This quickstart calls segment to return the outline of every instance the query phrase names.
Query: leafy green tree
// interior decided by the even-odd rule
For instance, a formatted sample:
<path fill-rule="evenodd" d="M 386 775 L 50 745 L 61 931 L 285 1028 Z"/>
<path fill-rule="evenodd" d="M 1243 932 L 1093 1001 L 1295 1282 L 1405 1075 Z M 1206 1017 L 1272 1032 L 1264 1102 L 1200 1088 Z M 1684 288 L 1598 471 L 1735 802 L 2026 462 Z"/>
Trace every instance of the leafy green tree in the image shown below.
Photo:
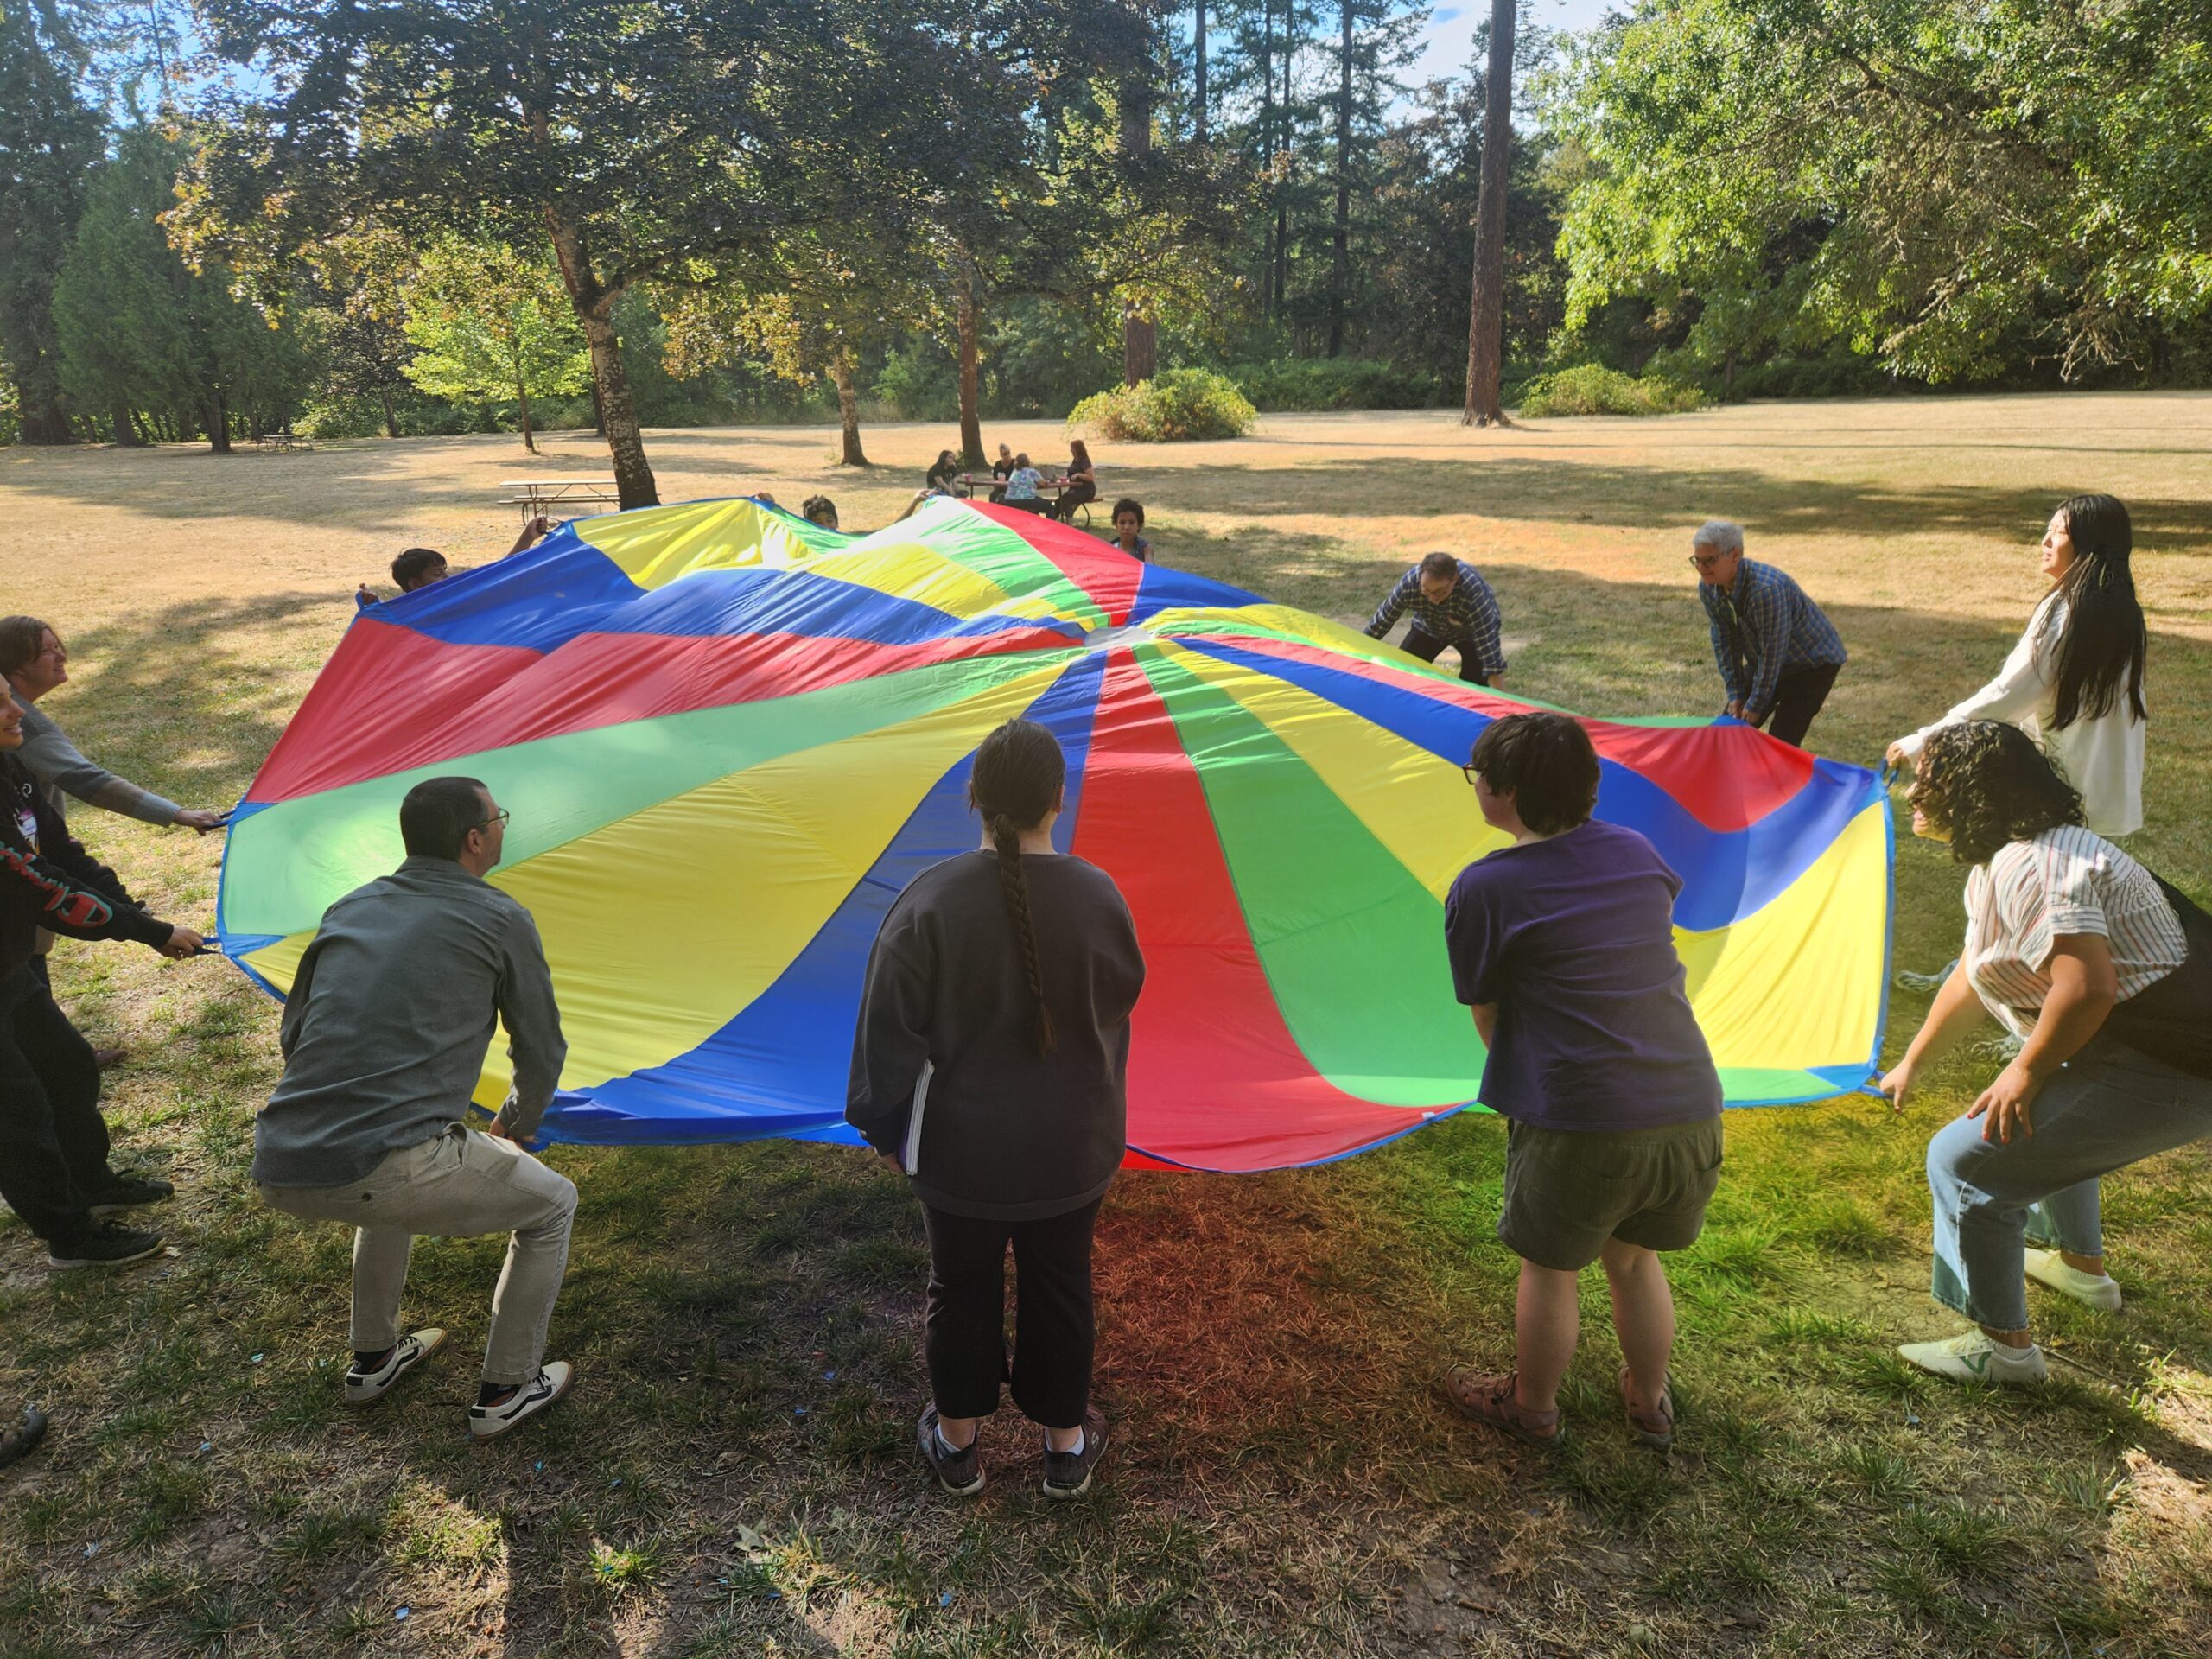
<path fill-rule="evenodd" d="M 83 208 L 86 186 L 103 152 L 104 122 L 78 92 L 91 57 L 85 9 L 67 0 L 7 0 L 0 5 L 0 362 L 16 386 L 20 437 L 30 443 L 63 443 L 75 437 L 63 393 L 60 354 L 53 308 L 55 279 Z"/>
<path fill-rule="evenodd" d="M 531 413 L 531 395 L 571 394 L 588 385 L 591 370 L 584 340 L 550 259 L 525 260 L 501 238 L 446 234 L 420 250 L 403 292 L 404 335 L 416 352 L 402 371 L 411 383 L 434 396 L 452 399 L 515 399 L 524 449 L 537 454 Z"/>
<path fill-rule="evenodd" d="M 2212 139 L 2205 125 L 2212 13 L 2200 0 L 2121 0 L 2095 4 L 1986 0 L 1643 0 L 1631 17 L 1599 35 L 1572 64 L 1559 118 L 1592 163 L 1564 217 L 1571 320 L 1586 319 L 1615 296 L 1643 295 L 1698 316 L 1689 348 L 1724 365 L 1781 346 L 1837 342 L 1931 382 L 1973 378 L 2041 356 L 2070 376 L 2096 364 L 2157 359 L 2174 337 L 2202 331 L 2212 302 Z"/>
<path fill-rule="evenodd" d="M 249 298 L 232 271 L 217 262 L 190 269 L 168 243 L 162 215 L 175 204 L 172 188 L 182 148 L 157 132 L 143 128 L 121 134 L 114 156 L 94 175 L 77 232 L 58 273 L 54 306 L 64 389 L 80 407 L 138 411 L 164 436 L 204 430 L 213 450 L 227 454 L 233 416 L 258 430 L 296 397 L 306 371 L 296 342 L 276 313 Z"/>
<path fill-rule="evenodd" d="M 257 68 L 231 105 L 208 111 L 188 216 L 198 238 L 215 246 L 260 241 L 288 252 L 372 218 L 425 240 L 473 208 L 485 210 L 526 255 L 550 243 L 589 353 L 622 505 L 657 500 L 617 333 L 615 305 L 635 285 L 677 278 L 695 261 L 766 257 L 782 236 L 817 225 L 866 222 L 888 234 L 919 228 L 933 198 L 988 188 L 1041 100 L 1068 75 L 1088 73 L 1094 34 L 1120 15 L 1116 0 L 1044 0 L 951 16 L 924 0 L 811 0 L 806 4 L 684 5 L 671 0 L 206 0 L 201 11 L 221 55 Z"/>

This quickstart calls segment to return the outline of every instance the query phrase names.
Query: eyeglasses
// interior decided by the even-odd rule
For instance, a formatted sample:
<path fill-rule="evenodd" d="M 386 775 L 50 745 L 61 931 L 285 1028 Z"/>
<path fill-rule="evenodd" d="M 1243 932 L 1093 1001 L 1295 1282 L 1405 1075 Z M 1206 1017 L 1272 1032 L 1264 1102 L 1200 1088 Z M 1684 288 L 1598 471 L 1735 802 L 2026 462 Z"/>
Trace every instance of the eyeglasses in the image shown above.
<path fill-rule="evenodd" d="M 1722 553 L 1707 556 L 1690 555 L 1687 562 L 1700 570 L 1712 569 L 1732 555 Z"/>
<path fill-rule="evenodd" d="M 1471 785 L 1478 785 L 1481 775 L 1478 768 L 1471 763 L 1462 764 L 1461 769 L 1467 783 Z"/>
<path fill-rule="evenodd" d="M 495 825 L 504 825 L 511 820 L 511 811 L 507 810 L 501 810 L 491 817 L 471 826 L 475 830 L 487 830 Z"/>

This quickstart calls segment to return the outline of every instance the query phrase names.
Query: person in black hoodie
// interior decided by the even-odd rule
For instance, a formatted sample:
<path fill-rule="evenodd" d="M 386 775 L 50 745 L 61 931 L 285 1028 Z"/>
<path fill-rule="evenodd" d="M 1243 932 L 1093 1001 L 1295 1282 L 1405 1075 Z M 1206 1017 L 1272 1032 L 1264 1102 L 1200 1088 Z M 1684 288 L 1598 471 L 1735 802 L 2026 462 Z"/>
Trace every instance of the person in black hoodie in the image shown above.
<path fill-rule="evenodd" d="M 178 960 L 196 954 L 205 943 L 197 931 L 152 918 L 130 894 L 116 874 L 92 858 L 73 837 L 14 752 L 23 743 L 23 710 L 5 687 L 0 687 L 0 790 L 7 808 L 0 817 L 0 1195 L 47 1244 L 54 1268 L 119 1264 L 150 1255 L 162 1248 L 162 1236 L 97 1217 L 169 1196 L 168 1184 L 122 1174 L 109 1167 L 109 1135 L 98 1108 L 100 1073 L 89 1046 L 70 1024 L 30 965 L 38 928 L 77 938 L 136 940 Z"/>
<path fill-rule="evenodd" d="M 1109 875 L 1084 860 L 1054 852 L 1050 835 L 1063 803 L 1065 758 L 1046 727 L 1016 719 L 990 733 L 974 757 L 969 803 L 984 819 L 983 847 L 925 870 L 891 906 L 870 955 L 858 1019 L 846 1117 L 881 1156 L 908 1176 L 923 1206 L 931 1256 L 925 1344 L 933 1398 L 917 1424 L 920 1454 L 946 1491 L 972 1496 L 986 1484 L 976 1440 L 980 1420 L 995 1410 L 1004 1380 L 1018 1408 L 1046 1429 L 1044 1493 L 1052 1498 L 1081 1497 L 1105 1444 L 1105 1423 L 1089 1402 L 1095 1337 L 1090 1248 L 1101 1203 L 1124 1156 L 1129 1021 L 1146 971 L 1130 912 Z M 1011 1244 L 1017 1273 L 1016 1333 L 1009 1372 L 1003 1326 L 1005 1254 Z"/>

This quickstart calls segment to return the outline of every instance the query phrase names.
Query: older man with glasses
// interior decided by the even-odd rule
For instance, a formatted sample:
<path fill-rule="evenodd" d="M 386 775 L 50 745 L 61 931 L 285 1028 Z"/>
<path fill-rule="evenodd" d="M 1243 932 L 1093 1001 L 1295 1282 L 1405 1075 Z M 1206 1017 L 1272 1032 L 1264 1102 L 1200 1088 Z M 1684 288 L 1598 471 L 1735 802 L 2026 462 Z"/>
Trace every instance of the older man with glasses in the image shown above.
<path fill-rule="evenodd" d="M 1713 519 L 1695 531 L 1689 562 L 1697 572 L 1714 656 L 1728 696 L 1726 715 L 1769 730 L 1777 739 L 1800 747 L 1848 656 L 1833 625 L 1792 578 L 1777 568 L 1745 558 L 1743 531 L 1734 523 Z"/>
<path fill-rule="evenodd" d="M 442 1329 L 400 1330 L 400 1303 L 415 1236 L 512 1235 L 496 1294 L 480 1393 L 467 1415 L 471 1435 L 484 1440 L 507 1432 L 566 1393 L 572 1368 L 543 1359 L 550 1319 L 561 1287 L 577 1197 L 574 1184 L 523 1150 L 552 1099 L 566 1053 L 549 966 L 529 911 L 483 878 L 500 862 L 508 815 L 474 779 L 443 776 L 415 785 L 399 810 L 405 861 L 332 905 L 302 957 L 285 1005 L 279 1038 L 286 1071 L 257 1122 L 253 1176 L 266 1203 L 289 1215 L 354 1225 L 351 1367 L 343 1382 L 347 1405 L 372 1405 L 446 1340 Z M 488 1046 L 503 1020 L 509 1034 L 512 1089 L 486 1133 L 464 1122 Z"/>

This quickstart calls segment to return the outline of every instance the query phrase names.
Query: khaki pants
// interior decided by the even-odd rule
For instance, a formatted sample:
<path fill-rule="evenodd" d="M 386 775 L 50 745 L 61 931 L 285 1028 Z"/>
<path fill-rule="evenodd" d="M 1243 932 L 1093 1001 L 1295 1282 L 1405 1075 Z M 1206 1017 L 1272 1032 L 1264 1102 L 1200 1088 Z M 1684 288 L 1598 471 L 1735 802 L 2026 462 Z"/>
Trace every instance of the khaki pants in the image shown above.
<path fill-rule="evenodd" d="M 541 1368 L 550 1319 L 562 1285 L 577 1196 L 574 1184 L 515 1145 L 457 1124 L 429 1141 L 391 1153 L 361 1182 L 334 1187 L 260 1186 L 270 1207 L 302 1219 L 340 1222 L 355 1225 L 351 1342 L 357 1352 L 381 1351 L 398 1340 L 400 1305 L 414 1238 L 418 1233 L 454 1237 L 511 1230 L 510 1249 L 494 1295 L 483 1381 L 503 1387 L 533 1380 Z"/>

